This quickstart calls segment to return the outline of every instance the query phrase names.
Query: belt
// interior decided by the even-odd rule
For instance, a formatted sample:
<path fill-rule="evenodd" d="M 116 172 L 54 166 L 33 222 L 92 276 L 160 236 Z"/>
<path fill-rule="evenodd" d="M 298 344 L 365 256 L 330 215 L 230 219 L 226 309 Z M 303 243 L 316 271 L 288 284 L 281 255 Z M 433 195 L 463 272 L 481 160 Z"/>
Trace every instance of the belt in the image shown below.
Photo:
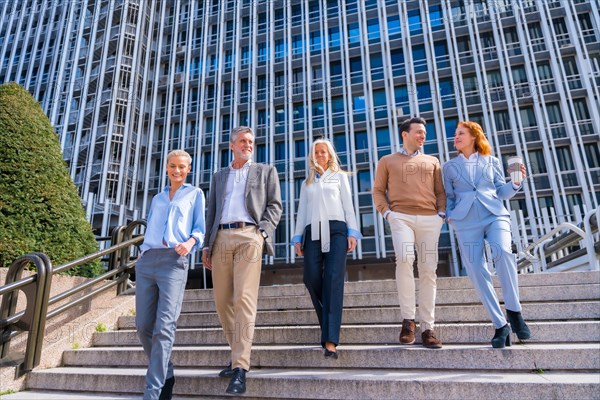
<path fill-rule="evenodd" d="M 253 223 L 243 222 L 232 222 L 234 223 L 225 224 L 221 224 L 219 225 L 219 229 L 236 229 L 243 228 L 247 226 L 255 226 L 257 225 Z"/>

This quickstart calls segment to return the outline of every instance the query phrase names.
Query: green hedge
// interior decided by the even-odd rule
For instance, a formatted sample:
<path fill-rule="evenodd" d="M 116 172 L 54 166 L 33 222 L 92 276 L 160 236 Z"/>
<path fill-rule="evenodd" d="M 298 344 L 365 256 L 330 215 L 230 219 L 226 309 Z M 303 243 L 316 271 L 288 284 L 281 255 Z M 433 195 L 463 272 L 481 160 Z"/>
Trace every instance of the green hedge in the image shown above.
<path fill-rule="evenodd" d="M 36 100 L 22 87 L 15 83 L 0 85 L 0 266 L 7 267 L 17 258 L 27 253 L 38 251 L 47 254 L 55 267 L 90 253 L 97 251 L 97 244 L 81 203 L 77 190 L 69 175 L 61 153 L 58 138 L 49 120 Z M 101 265 L 97 262 L 66 272 L 72 275 L 95 276 L 102 272 Z"/>

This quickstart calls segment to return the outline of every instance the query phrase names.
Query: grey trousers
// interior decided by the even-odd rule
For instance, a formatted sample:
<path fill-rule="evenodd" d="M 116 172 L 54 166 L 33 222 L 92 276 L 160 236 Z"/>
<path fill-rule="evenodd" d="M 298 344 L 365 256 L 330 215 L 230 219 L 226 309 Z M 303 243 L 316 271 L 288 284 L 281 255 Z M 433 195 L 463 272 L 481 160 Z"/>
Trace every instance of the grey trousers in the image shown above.
<path fill-rule="evenodd" d="M 158 399 L 165 380 L 173 376 L 173 365 L 170 359 L 176 328 L 176 323 L 180 313 L 187 276 L 187 272 L 189 264 L 187 257 L 179 256 L 174 249 L 152 249 L 145 252 L 136 265 L 136 327 L 138 336 L 149 361 L 146 377 L 146 386 L 144 392 L 144 399 L 152 400 Z"/>

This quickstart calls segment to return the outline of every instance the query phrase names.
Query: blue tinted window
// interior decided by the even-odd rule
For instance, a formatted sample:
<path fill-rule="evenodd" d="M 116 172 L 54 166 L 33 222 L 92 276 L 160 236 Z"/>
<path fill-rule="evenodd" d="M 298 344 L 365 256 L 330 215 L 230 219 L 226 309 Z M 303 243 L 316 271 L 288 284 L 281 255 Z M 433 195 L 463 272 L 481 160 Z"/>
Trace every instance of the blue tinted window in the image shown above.
<path fill-rule="evenodd" d="M 229 150 L 227 149 L 223 149 L 221 152 L 221 166 L 222 168 L 226 167 L 229 163 Z"/>
<path fill-rule="evenodd" d="M 316 100 L 318 101 L 313 101 L 312 110 L 313 117 L 314 116 L 322 116 L 324 113 L 323 101 L 321 100 Z"/>
<path fill-rule="evenodd" d="M 403 86 L 399 86 L 401 87 L 395 87 L 394 92 L 395 90 L 395 101 L 397 105 L 403 103 L 404 103 L 409 101 L 407 87 Z"/>
<path fill-rule="evenodd" d="M 442 17 L 443 17 L 442 8 L 440 5 L 429 6 L 429 23 L 433 30 L 435 30 L 439 29 L 443 26 L 443 22 Z"/>
<path fill-rule="evenodd" d="M 377 146 L 380 147 L 387 147 L 391 145 L 389 128 L 377 128 L 376 132 L 377 140 Z"/>
<path fill-rule="evenodd" d="M 360 43 L 360 31 L 358 23 L 348 24 L 348 41 L 351 45 Z"/>
<path fill-rule="evenodd" d="M 368 140 L 367 133 L 363 131 L 359 132 L 355 132 L 355 146 L 356 150 L 367 149 L 368 149 Z"/>
<path fill-rule="evenodd" d="M 371 179 L 370 172 L 369 170 L 361 170 L 357 172 L 358 184 L 358 188 L 359 192 L 369 192 L 371 191 L 372 183 Z"/>
<path fill-rule="evenodd" d="M 432 121 L 431 123 L 426 124 L 426 141 L 429 141 L 437 139 L 436 138 L 435 125 Z"/>
<path fill-rule="evenodd" d="M 333 28 L 329 28 L 329 46 L 333 48 L 334 47 L 339 47 L 340 45 L 340 32 L 339 27 L 331 27 Z"/>
<path fill-rule="evenodd" d="M 338 96 L 340 97 L 336 97 L 332 98 L 332 111 L 333 113 L 344 112 L 345 109 L 344 104 L 344 100 L 342 96 Z"/>
<path fill-rule="evenodd" d="M 413 46 L 413 62 L 415 73 L 427 71 L 427 66 L 425 49 L 424 45 Z"/>
<path fill-rule="evenodd" d="M 418 34 L 422 33 L 422 28 L 420 11 L 418 10 L 413 10 L 408 12 L 408 23 L 411 34 Z"/>
<path fill-rule="evenodd" d="M 310 50 L 313 51 L 320 51 L 321 49 L 321 34 L 319 31 L 315 31 L 310 33 Z"/>
<path fill-rule="evenodd" d="M 337 152 L 344 152 L 347 150 L 346 143 L 346 135 L 344 134 L 335 134 L 333 140 L 333 144 L 336 151 Z"/>
<path fill-rule="evenodd" d="M 277 58 L 281 58 L 285 56 L 286 54 L 286 45 L 284 40 L 282 39 L 279 39 L 275 40 L 275 57 Z"/>
<path fill-rule="evenodd" d="M 440 68 L 446 68 L 450 66 L 448 56 L 448 50 L 447 45 L 445 41 L 439 41 L 434 43 L 434 49 L 437 67 Z"/>
<path fill-rule="evenodd" d="M 381 89 L 373 91 L 373 101 L 374 107 L 379 107 L 384 106 L 388 103 L 386 101 L 386 96 L 385 89 Z"/>
<path fill-rule="evenodd" d="M 383 65 L 382 58 L 380 53 L 373 53 L 375 54 L 371 54 L 370 58 L 371 68 L 371 76 L 372 80 L 379 80 L 384 78 Z"/>
<path fill-rule="evenodd" d="M 455 135 L 455 131 L 458 123 L 458 119 L 456 118 L 446 118 L 445 121 L 444 125 L 446 133 L 446 138 L 453 138 Z"/>
<path fill-rule="evenodd" d="M 367 21 L 367 26 L 368 40 L 376 40 L 380 38 L 380 28 L 378 19 L 375 19 Z"/>
<path fill-rule="evenodd" d="M 295 35 L 292 39 L 292 49 L 293 49 L 292 53 L 295 54 L 299 54 L 303 53 L 303 44 L 302 35 Z"/>
<path fill-rule="evenodd" d="M 366 109 L 365 103 L 365 99 L 363 95 L 358 95 L 353 97 L 353 111 L 358 112 L 364 112 Z"/>
<path fill-rule="evenodd" d="M 388 29 L 388 37 L 392 39 L 392 36 L 400 35 L 401 31 L 401 26 L 399 16 L 395 15 L 396 16 L 392 16 L 388 17 L 387 25 Z"/>
<path fill-rule="evenodd" d="M 305 141 L 303 140 L 298 140 L 296 141 L 295 142 L 295 157 L 297 158 L 301 158 L 306 156 L 305 143 Z"/>
<path fill-rule="evenodd" d="M 331 76 L 340 75 L 342 74 L 342 68 L 341 61 L 334 61 L 330 63 L 330 74 Z"/>
<path fill-rule="evenodd" d="M 266 147 L 263 143 L 263 145 L 260 145 L 256 146 L 255 155 L 256 161 L 262 163 L 266 162 Z"/>
<path fill-rule="evenodd" d="M 423 151 L 425 154 L 432 155 L 436 156 L 435 155 L 439 154 L 439 150 L 438 145 L 437 143 L 428 143 L 430 144 L 425 144 L 423 147 Z"/>
<path fill-rule="evenodd" d="M 418 83 L 417 86 L 417 95 L 419 106 L 420 111 L 432 111 L 432 95 L 429 83 Z"/>
<path fill-rule="evenodd" d="M 284 142 L 276 142 L 275 145 L 275 160 L 285 160 L 286 158 L 286 143 Z"/>
<path fill-rule="evenodd" d="M 455 107 L 456 103 L 454 93 L 454 88 L 453 83 L 451 78 L 449 78 L 440 80 L 439 84 L 440 90 L 440 96 L 442 100 L 442 105 L 444 108 L 451 107 Z"/>

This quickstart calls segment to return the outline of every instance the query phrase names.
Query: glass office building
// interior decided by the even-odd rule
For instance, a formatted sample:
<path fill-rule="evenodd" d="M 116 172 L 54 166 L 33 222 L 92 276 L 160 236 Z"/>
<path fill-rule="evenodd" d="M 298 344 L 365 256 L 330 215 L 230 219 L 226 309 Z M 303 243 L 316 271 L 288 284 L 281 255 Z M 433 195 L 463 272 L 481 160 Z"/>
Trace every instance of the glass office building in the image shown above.
<path fill-rule="evenodd" d="M 578 209 L 597 208 L 600 197 L 600 19 L 598 0 L 478 0 L 237 0 L 88 0 L 66 1 L 34 0 L 0 0 L 0 82 L 17 81 L 37 97 L 56 129 L 71 176 L 78 187 L 91 223 L 104 236 L 112 227 L 146 215 L 152 197 L 166 184 L 165 155 L 172 149 L 183 148 L 195 157 L 190 181 L 208 192 L 211 174 L 230 162 L 228 143 L 231 127 L 248 124 L 256 130 L 255 161 L 274 164 L 279 172 L 285 211 L 276 234 L 276 257 L 266 261 L 278 267 L 296 263 L 289 241 L 292 236 L 300 186 L 307 173 L 306 157 L 311 141 L 318 137 L 331 138 L 351 179 L 356 211 L 364 238 L 353 256 L 357 264 L 390 265 L 394 258 L 388 226 L 375 211 L 370 190 L 379 158 L 399 148 L 399 121 L 417 115 L 428 120 L 425 152 L 439 157 L 442 162 L 456 155 L 452 143 L 458 120 L 476 120 L 484 126 L 496 155 L 504 161 L 515 154 L 525 158 L 533 177 L 511 203 L 513 209 L 523 213 L 525 224 L 518 228 L 531 240 L 545 233 L 549 215 L 559 222 L 579 219 Z M 454 241 L 445 225 L 440 240 L 440 276 L 460 273 Z"/>

